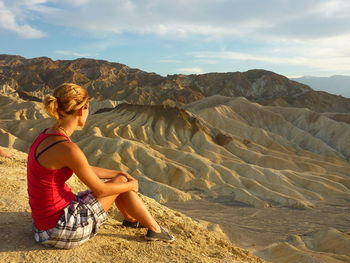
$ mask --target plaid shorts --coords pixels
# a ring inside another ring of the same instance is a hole
[[[107,215],[103,208],[96,198],[95,198],[90,190],[85,190],[87,191],[80,192],[76,195],[76,199],[69,204],[63,211],[63,214],[54,228],[47,230],[38,230],[34,225],[34,237],[36,241],[46,246],[66,249],[70,249],[78,246],[85,242],[95,235],[100,225],[107,219]]]

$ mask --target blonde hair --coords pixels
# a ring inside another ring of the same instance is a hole
[[[86,89],[78,85],[71,83],[65,83],[55,88],[53,95],[46,96],[43,101],[44,107],[48,114],[58,120],[65,116],[75,113],[78,110],[83,107],[88,103],[89,99]]]

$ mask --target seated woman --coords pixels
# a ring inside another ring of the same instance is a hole
[[[138,195],[138,181],[127,173],[123,172],[90,166],[86,157],[82,151],[70,138],[76,128],[84,126],[89,113],[89,98],[87,92],[83,87],[74,84],[66,83],[55,89],[53,96],[47,96],[44,100],[44,106],[49,115],[56,119],[54,124],[40,133],[31,146],[28,154],[27,175],[29,202],[32,212],[32,216],[34,223],[34,237],[37,242],[47,246],[69,249],[80,245],[96,234],[98,228],[107,218],[107,212],[114,202],[124,217],[123,225],[129,227],[144,227],[149,228],[144,238],[151,240],[173,241],[174,237],[164,228],[160,226],[151,215]],[[65,182],[74,174],[90,189],[75,195]]]

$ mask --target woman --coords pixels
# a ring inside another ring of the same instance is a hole
[[[76,128],[84,126],[89,113],[89,98],[87,92],[83,87],[70,83],[66,83],[55,89],[53,96],[47,96],[44,100],[44,106],[49,115],[56,119],[55,124],[41,132],[29,149],[27,171],[29,202],[32,212],[32,216],[34,223],[34,236],[36,241],[47,246],[69,249],[80,245],[96,234],[97,229],[107,218],[107,212],[114,203],[121,212],[125,219],[122,224],[127,227],[144,227],[149,228],[144,238],[151,240],[173,241],[174,237],[164,228],[160,226],[150,214],[138,194],[138,181],[128,174],[123,172],[90,166],[86,157],[81,150],[70,138]],[[90,189],[75,195],[65,182],[74,174]]]

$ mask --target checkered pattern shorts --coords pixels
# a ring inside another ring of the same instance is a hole
[[[91,190],[86,190],[86,191],[78,193],[75,200],[70,203],[64,210],[63,214],[54,228],[47,230],[39,230],[34,226],[34,239],[45,246],[67,249],[71,249],[80,245],[88,240],[96,234],[99,226],[107,219],[107,215],[103,208],[96,198],[92,194]]]

